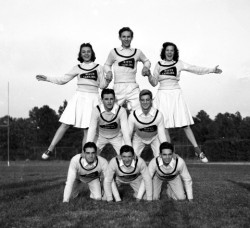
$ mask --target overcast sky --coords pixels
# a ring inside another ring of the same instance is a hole
[[[244,0],[7,0],[0,0],[0,117],[7,115],[7,85],[10,84],[10,116],[27,118],[30,110],[36,106],[41,107],[46,104],[57,111],[59,106],[72,97],[76,88],[76,78],[67,84],[61,86],[46,82],[37,82],[34,75],[41,74],[52,76],[61,76],[78,63],[77,56],[80,44],[84,42],[90,42],[93,46],[97,56],[96,62],[103,65],[111,49],[120,46],[118,31],[121,27],[128,26],[135,32],[132,47],[140,48],[152,63],[151,70],[160,59],[159,55],[162,43],[168,41],[176,43],[180,52],[180,59],[185,62],[201,66],[213,67],[219,64],[224,73],[220,75],[211,74],[200,76],[182,71],[180,83],[193,116],[201,110],[205,110],[213,119],[216,114],[228,112],[233,113],[239,111],[243,117],[250,115],[250,0]],[[139,63],[137,79],[141,89],[145,88],[152,89],[155,95],[156,89],[151,87],[146,79],[139,74],[143,65]]]

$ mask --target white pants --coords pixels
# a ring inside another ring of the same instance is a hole
[[[179,175],[176,178],[170,181],[168,181],[167,188],[167,194],[169,198],[176,200],[185,200],[186,198],[186,196],[183,184],[181,179]],[[160,199],[160,195],[163,181],[161,180],[155,175],[153,178],[153,200],[157,200]]]
[[[117,100],[118,105],[123,105],[125,101],[127,101],[129,111],[130,109],[134,110],[140,107],[139,96],[140,91],[139,86],[137,83],[118,83],[114,84],[114,89],[116,97],[116,102]]]
[[[158,137],[154,137],[156,138],[148,142],[143,140],[135,134],[133,137],[132,142],[133,147],[136,155],[139,156],[140,156],[146,144],[147,145],[151,145],[152,150],[154,155],[154,157],[156,157],[160,154],[159,153],[160,142]]]
[[[88,185],[90,192],[90,198],[97,200],[101,200],[102,198],[102,191],[101,184],[99,179],[96,179],[88,183]],[[74,183],[71,195],[70,199],[71,198],[76,198],[82,191],[84,187],[85,183],[84,183],[79,180],[75,180]]]
[[[117,179],[115,180],[115,184],[116,183],[118,187],[122,185],[123,184],[129,184],[132,188],[134,191],[134,195],[133,193],[134,198],[137,198],[138,194],[138,193],[140,190],[141,183],[143,180],[141,175],[139,176],[134,180],[130,182],[127,183],[121,182]],[[139,195],[141,195],[140,193]]]
[[[97,142],[98,143],[96,143],[99,150],[101,151],[106,144],[110,143],[113,147],[115,150],[118,156],[120,153],[120,149],[123,144],[123,138],[121,134],[116,137],[111,139],[105,138],[101,136],[98,137]]]

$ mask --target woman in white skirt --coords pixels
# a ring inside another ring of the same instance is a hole
[[[59,121],[62,123],[58,129],[48,149],[42,156],[43,159],[48,159],[56,145],[61,139],[69,127],[73,126],[77,128],[82,128],[84,132],[83,142],[83,146],[86,140],[87,133],[89,126],[92,112],[92,108],[99,104],[99,97],[98,88],[102,89],[107,87],[112,79],[104,75],[103,67],[98,64],[94,63],[95,59],[96,59],[94,51],[90,43],[83,43],[80,47],[78,56],[78,60],[81,64],[74,66],[71,71],[70,71],[62,77],[50,77],[42,75],[37,75],[36,77],[38,81],[46,81],[61,85],[65,84],[77,76],[77,87],[75,95],[69,100],[68,104],[61,117]]]
[[[179,85],[180,75],[181,71],[186,71],[200,75],[212,73],[220,74],[223,71],[217,67],[212,68],[200,67],[192,65],[185,63],[179,59],[179,52],[177,47],[174,43],[167,42],[163,43],[163,44],[160,56],[162,60],[157,63],[152,76],[151,73],[148,77],[150,84],[155,87],[159,82],[160,84],[154,101],[156,106],[162,113],[164,117],[164,124],[166,129],[173,128],[183,128],[186,135],[188,139],[194,147],[196,156],[198,156],[202,162],[208,162],[208,160],[203,152],[199,148],[191,128],[190,129],[190,125],[194,124],[193,119],[188,107],[182,94],[182,91]]]

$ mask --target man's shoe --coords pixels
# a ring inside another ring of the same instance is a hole
[[[199,153],[201,154],[196,154],[196,156],[198,156],[201,161],[201,162],[206,163],[208,163],[208,160],[204,153],[204,152]]]
[[[48,150],[42,154],[42,159],[46,160],[52,155],[52,151]]]

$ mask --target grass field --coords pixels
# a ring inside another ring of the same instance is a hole
[[[115,203],[109,204],[105,202],[96,202],[90,199],[87,188],[83,195],[67,204],[62,204],[62,196],[69,162],[57,161],[43,162],[13,162],[8,168],[6,163],[0,162],[0,227],[103,227],[250,227],[250,165],[227,165],[205,164],[195,164],[189,163],[188,168],[193,178],[194,198],[194,203],[185,202],[175,202],[167,198],[165,191],[163,191],[161,200],[152,203],[144,202],[137,203],[133,198],[131,189],[125,186],[121,189],[124,200],[119,204]]]

